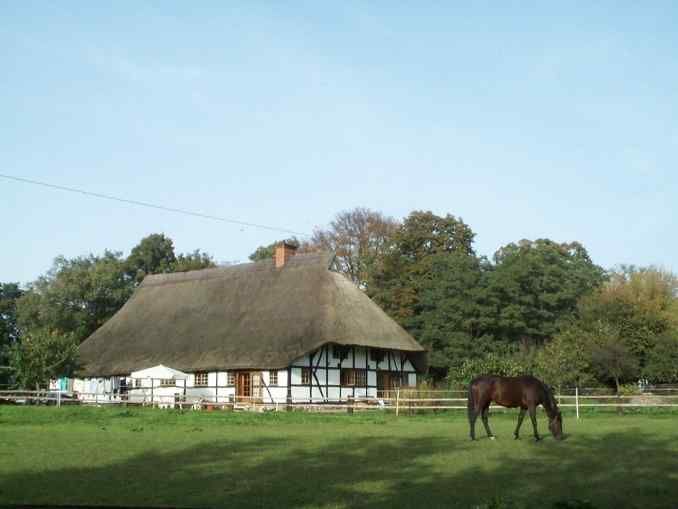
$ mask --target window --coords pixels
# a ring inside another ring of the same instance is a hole
[[[341,382],[340,382],[342,386],[361,386],[363,387],[367,385],[367,370],[363,369],[342,369],[341,372]]]
[[[301,384],[306,385],[310,385],[311,383],[311,369],[309,368],[301,368]]]
[[[370,352],[370,359],[375,362],[379,362],[378,363],[383,361],[385,356],[385,351],[381,349],[371,349]]]
[[[134,386],[135,388],[139,388],[142,387],[142,380],[140,379],[134,379]]]
[[[344,360],[348,357],[349,347],[342,345],[333,345],[332,350],[332,355],[334,359],[340,360]]]
[[[197,372],[196,371],[195,376],[194,386],[198,387],[202,386],[203,387],[208,385],[208,373],[206,372]]]
[[[400,387],[409,387],[409,374],[407,373],[395,373],[393,376],[393,381],[394,385],[396,384]]]
[[[235,373],[233,372],[228,372],[227,375],[227,385],[231,386],[235,385]]]
[[[161,379],[160,382],[160,387],[172,387],[176,386],[176,383],[174,379]]]
[[[270,371],[269,374],[269,384],[275,386],[279,385],[278,384],[278,371]]]

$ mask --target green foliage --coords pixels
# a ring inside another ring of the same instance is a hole
[[[619,395],[624,396],[629,396],[640,395],[642,392],[637,384],[630,383],[626,384],[620,385],[619,390]]]
[[[638,360],[622,341],[616,331],[608,329],[602,329],[597,339],[597,343],[592,346],[591,355],[592,365],[600,380],[607,380],[612,379],[615,383],[618,393],[619,393],[622,380],[631,380],[637,378],[639,374],[639,365]]]
[[[278,241],[265,246],[261,246],[256,249],[253,253],[249,255],[249,261],[256,262],[266,260],[270,260],[274,256],[275,248],[279,243]]]
[[[678,330],[678,281],[673,274],[656,268],[623,267],[619,270],[611,273],[610,282],[580,302],[579,313],[583,326],[589,329],[597,329],[601,322],[615,328],[622,342],[633,353],[641,367],[645,367],[647,355],[654,347],[659,337]]]
[[[195,270],[215,266],[212,258],[207,254],[197,250],[192,253],[175,255],[172,240],[160,234],[153,234],[141,240],[126,260],[121,253],[106,251],[100,256],[91,255],[69,259],[62,256],[56,258],[50,271],[29,286],[17,300],[16,289],[12,288],[13,299],[0,299],[0,309],[14,310],[8,303],[16,301],[16,322],[13,321],[13,314],[7,311],[0,311],[0,327],[9,326],[10,338],[15,344],[9,359],[11,367],[18,374],[18,381],[23,384],[37,380],[42,382],[46,373],[45,369],[58,361],[53,350],[63,347],[66,360],[61,364],[56,364],[54,369],[70,369],[72,359],[70,355],[71,341],[78,345],[119,310],[131,295],[139,282],[146,274]],[[0,337],[0,357],[7,342],[4,336]],[[4,284],[2,290],[4,296],[6,288]]]
[[[140,241],[132,250],[126,261],[127,273],[138,282],[141,282],[146,275],[159,273],[172,272],[172,267],[176,260],[174,249],[173,241],[163,234],[151,234]]]
[[[19,338],[19,332],[17,322],[16,302],[22,296],[22,292],[17,283],[0,283],[0,386],[9,383],[10,379],[9,362],[9,354],[10,348]]]
[[[570,386],[583,386],[593,380],[589,337],[574,325],[570,325],[557,334],[554,338],[538,351],[536,358],[535,374],[551,385],[558,387]]]
[[[73,334],[51,332],[44,329],[34,331],[28,334],[24,334],[21,341],[13,344],[10,350],[11,363],[14,368],[14,375],[19,385],[23,387],[46,387],[50,379],[70,375],[77,365],[79,343]]]
[[[533,359],[529,353],[521,352],[516,346],[509,344],[495,343],[491,346],[492,350],[480,356],[474,357],[468,357],[464,359],[459,368],[450,370],[448,377],[448,381],[453,384],[467,386],[475,377],[485,375],[516,376],[532,374],[534,370]]]
[[[425,346],[431,350],[430,362],[432,366],[458,368],[466,357],[474,357],[487,351],[487,345],[493,338],[485,332],[492,329],[488,326],[491,321],[483,300],[484,274],[483,260],[465,253],[436,254],[431,257],[429,273],[418,282],[416,289],[419,298],[416,313],[408,322],[408,328],[418,339]]]
[[[182,254],[178,255],[175,260],[170,266],[169,272],[184,272],[203,269],[207,268],[211,268],[216,266],[213,259],[209,254],[201,252],[200,250],[196,250],[192,253]]]
[[[513,342],[520,342],[525,345],[539,345],[552,338],[559,331],[559,322],[573,313],[579,299],[600,285],[604,278],[604,271],[593,263],[584,247],[577,242],[560,244],[547,239],[532,241],[525,240],[502,247],[495,255],[495,268],[488,273],[487,290],[487,299],[495,308],[497,316],[494,335]]]
[[[454,253],[458,254],[473,255],[472,245],[474,234],[468,225],[451,215],[443,217],[435,215],[431,212],[414,211],[406,218],[401,226],[394,232],[391,248],[375,263],[374,272],[368,277],[367,290],[369,295],[378,303],[397,321],[417,335],[414,329],[419,325],[416,316],[419,312],[420,298],[419,292],[423,280],[430,276],[431,264],[440,255]]]
[[[120,253],[106,251],[102,257],[92,255],[70,259],[57,257],[51,270],[32,284],[17,304],[19,325],[23,331],[48,330],[56,333],[73,334],[77,341],[82,341],[116,312],[126,301],[133,291],[133,282],[127,274],[125,262]]]
[[[654,347],[649,353],[647,357],[647,361],[643,371],[644,376],[651,382],[660,383],[674,383],[678,382],[678,334],[674,335],[665,334],[656,339]]]

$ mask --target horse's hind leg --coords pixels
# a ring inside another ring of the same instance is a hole
[[[526,408],[521,408],[520,411],[518,418],[517,426],[515,430],[514,435],[515,439],[519,439],[519,432],[526,412]]]
[[[539,435],[537,427],[536,410],[536,406],[531,406],[529,409],[530,418],[532,422],[535,440],[538,441],[542,439]]]
[[[490,439],[494,439],[495,437],[491,431],[488,420],[489,410],[489,405],[482,410],[482,421],[485,428],[487,434]]]
[[[468,416],[470,428],[470,436],[471,440],[476,440],[475,431],[475,426],[476,420],[478,416],[478,412],[473,408],[469,407],[468,412]]]

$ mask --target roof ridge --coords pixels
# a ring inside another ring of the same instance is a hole
[[[194,281],[218,279],[221,277],[233,276],[239,274],[248,274],[256,272],[276,270],[272,258],[255,262],[248,262],[231,265],[213,267],[182,272],[152,274],[145,276],[139,287],[157,286]],[[320,251],[316,252],[297,254],[289,260],[285,267],[295,267],[312,265],[326,259],[333,258],[333,254],[326,251]],[[329,268],[330,260],[325,268]]]

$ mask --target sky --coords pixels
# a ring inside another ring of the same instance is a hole
[[[476,252],[490,256],[501,246],[524,238],[582,242],[595,262],[607,268],[620,264],[658,265],[678,272],[678,5],[674,2],[527,2],[112,2],[27,2],[0,2],[0,174],[8,175],[300,232],[326,226],[338,212],[361,206],[401,219],[415,209],[459,216],[476,232]],[[288,236],[284,233],[199,218],[88,197],[0,178],[0,282],[30,282],[47,271],[57,255],[72,257],[111,250],[127,253],[144,236],[158,231],[172,238],[178,253],[203,249],[220,262],[243,262],[259,246]]]

